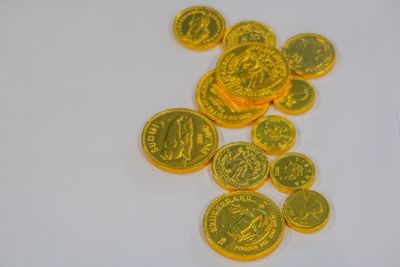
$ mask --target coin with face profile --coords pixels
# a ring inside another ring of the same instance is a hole
[[[286,222],[289,227],[299,232],[304,233],[309,233],[317,231],[324,227],[328,221],[330,210],[328,202],[323,195],[315,191],[309,190],[300,190],[292,194],[285,200],[282,211]]]
[[[307,78],[314,78],[322,76],[329,72],[332,68],[335,62],[335,50],[331,42],[326,38],[317,34],[307,33],[297,35],[289,39],[284,45],[282,51],[287,60],[291,70],[300,76]]]
[[[225,21],[221,14],[216,10],[209,7],[200,6],[196,6],[184,10],[177,15],[174,22],[174,31],[177,41],[185,47],[196,50],[204,50],[215,46],[222,41],[225,30]]]
[[[203,230],[206,238],[211,247],[218,253],[230,259],[245,261],[255,260],[264,257],[272,252],[278,246],[282,239],[284,232],[284,222],[283,217],[279,208],[271,199],[259,193],[252,191],[234,191],[236,192],[227,193],[216,198],[209,206],[205,212],[203,219]]]
[[[211,160],[215,153],[218,146],[218,134],[213,124],[204,116],[194,111],[187,109],[170,109],[157,114],[146,123],[142,133],[142,145],[146,156],[155,166],[165,171],[175,173],[186,173],[195,171],[205,166]]]

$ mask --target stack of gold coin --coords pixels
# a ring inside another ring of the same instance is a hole
[[[296,141],[296,128],[290,120],[282,116],[265,114],[271,105],[284,114],[291,115],[303,114],[312,108],[316,95],[314,87],[305,79],[319,77],[327,73],[334,65],[335,53],[333,45],[323,36],[309,33],[296,35],[288,40],[279,51],[276,47],[276,37],[270,27],[258,21],[243,21],[235,24],[226,30],[224,17],[217,11],[209,7],[197,6],[182,10],[175,18],[174,33],[178,42],[189,49],[204,50],[223,44],[223,51],[215,67],[203,76],[197,84],[196,99],[199,112],[187,109],[170,109],[156,114],[145,125],[142,134],[143,151],[151,163],[162,170],[173,173],[186,173],[198,170],[212,161],[212,175],[219,186],[228,192],[216,198],[205,211],[203,222],[204,235],[209,244],[216,252],[231,259],[247,261],[263,257],[270,253],[278,246],[284,235],[284,224],[297,231],[307,233],[319,230],[327,223],[330,209],[328,202],[321,194],[308,189],[313,185],[316,173],[314,164],[309,157],[300,153],[290,152]],[[218,149],[218,133],[214,124],[221,127],[234,128],[252,125],[251,132],[252,143],[238,142],[227,144]],[[282,193],[289,194],[281,210],[268,196],[255,192],[270,178],[273,186]],[[270,165],[268,156],[276,156]]]

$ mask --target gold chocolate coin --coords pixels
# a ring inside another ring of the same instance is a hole
[[[220,13],[212,8],[201,6],[196,6],[184,10],[177,15],[174,22],[174,31],[177,41],[187,48],[198,50],[202,50],[216,46],[223,38],[225,30],[225,23],[224,19]]]
[[[282,53],[278,50],[274,48],[256,44],[245,44],[230,49],[223,53],[218,61],[216,71],[216,78],[217,82],[235,101],[252,104],[265,103],[277,97],[284,89],[289,77],[289,67]]]
[[[200,111],[216,123],[217,125],[230,128],[242,127],[249,124],[264,114],[268,108],[268,104],[250,106],[241,104],[234,101],[225,93],[220,89],[216,83],[215,76],[215,71],[210,71],[201,79],[197,87],[196,96],[196,101]]]
[[[269,165],[267,157],[263,150],[250,143],[242,142],[235,142],[226,145],[219,149],[213,158],[212,169],[213,177],[220,186],[227,190],[246,190],[250,189],[254,190],[260,187],[264,183],[267,178],[269,167]]]
[[[315,176],[315,168],[313,162],[306,156],[302,154],[298,153],[288,153],[278,156],[272,163],[270,175],[272,183],[279,191],[286,193],[291,193],[298,190],[303,189],[309,189],[314,182]]]
[[[251,191],[236,191],[219,196],[213,201],[206,210],[203,220],[203,230],[206,238],[212,248],[218,253],[228,258],[245,261],[254,260],[265,256],[273,251],[278,245],[282,239],[284,232],[284,222],[283,217],[279,208],[272,200],[262,194]]]
[[[319,77],[327,73],[333,67],[335,60],[335,51],[333,46],[330,41],[321,35],[307,33],[297,35],[289,39],[284,45],[282,51],[287,60],[290,67],[295,73],[306,78],[314,78]]]
[[[175,173],[186,173],[195,171],[205,166],[211,160],[217,149],[218,145],[218,135],[215,127],[206,117],[194,111],[187,109],[169,109],[157,114],[148,121],[145,126],[142,133],[142,145],[146,156],[155,166],[165,171]]]
[[[281,96],[273,101],[274,107],[283,113],[291,115],[297,115],[302,114],[306,112],[313,106],[315,98],[315,91],[313,87],[307,82],[303,80],[299,79],[291,79],[289,86],[286,90],[286,93]]]
[[[229,49],[236,46],[243,44],[261,44],[267,46],[271,46],[275,47],[276,39],[274,34],[268,26],[256,21],[242,21],[230,27],[226,33],[223,40],[223,44],[225,49]]]
[[[324,227],[328,221],[330,210],[329,205],[327,201],[324,196],[319,193],[315,191],[307,190],[301,190],[297,191],[291,195],[285,200],[282,211],[286,222],[289,227],[299,232],[306,233],[314,232]]]
[[[265,150],[267,154],[274,155],[283,153],[287,151],[292,147],[295,142],[296,133],[294,125],[290,121],[283,117],[274,115],[270,115],[261,118],[253,125],[252,130],[252,139],[255,144]]]

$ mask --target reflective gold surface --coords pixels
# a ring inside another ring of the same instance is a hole
[[[294,125],[290,121],[283,117],[274,115],[270,115],[261,118],[253,125],[251,134],[253,142],[254,143],[266,151],[266,153],[272,155],[281,154],[289,150],[293,146],[295,142],[296,132]]]
[[[226,33],[223,40],[223,44],[225,49],[229,49],[243,44],[258,44],[275,47],[276,39],[274,34],[270,28],[266,25],[259,22],[253,21],[242,21],[230,27]]]
[[[312,85],[305,81],[300,79],[294,78],[290,80],[288,88],[286,88],[284,94],[273,101],[274,107],[283,113],[291,115],[298,115],[302,114],[306,112],[313,106],[315,98],[315,90]]]
[[[295,230],[299,232],[306,233],[314,232],[320,229],[325,226],[328,221],[330,210],[329,205],[327,201],[324,196],[317,192],[309,190],[301,190],[294,193],[287,198],[283,206],[283,214],[286,222],[288,226]]]
[[[211,160],[217,149],[218,145],[218,135],[216,129],[208,119],[202,115],[194,111],[187,109],[170,109],[157,114],[148,121],[143,130],[142,135],[142,145],[147,158],[157,167],[163,170],[174,173],[183,173],[192,172],[205,166]]]
[[[210,48],[217,45],[223,38],[225,30],[225,23],[224,19],[220,13],[212,8],[201,6],[195,6],[181,11],[176,17],[174,23],[174,31],[177,41],[187,48],[198,50]]]
[[[222,54],[217,63],[216,74],[217,83],[231,96],[239,102],[254,104],[259,103],[265,103],[277,97],[284,89],[288,81],[289,73],[289,67],[281,52],[274,48],[256,44],[249,45],[241,45],[228,50]]]
[[[284,45],[282,51],[287,60],[290,67],[295,73],[306,78],[312,78],[319,77],[327,73],[333,67],[335,60],[335,51],[333,46],[330,41],[321,35],[307,33],[297,35],[289,39]]]
[[[224,256],[232,259],[245,261],[254,260],[265,256],[273,251],[279,245],[284,233],[284,224],[283,217],[279,208],[272,200],[261,194],[251,191],[237,191],[225,194],[215,199],[209,206],[204,214],[203,223],[203,230],[206,238],[212,248],[217,252]]]
[[[238,103],[234,101],[217,86],[215,79],[215,71],[210,71],[201,79],[197,87],[196,94],[196,101],[200,111],[216,123],[217,125],[230,128],[234,128],[246,126],[264,114],[268,108],[268,104],[250,106]]]
[[[250,143],[242,142],[235,142],[226,145],[219,149],[215,155],[212,164],[212,169],[213,177],[220,186],[227,190],[243,190],[250,189],[254,190],[260,187],[264,183],[267,178],[269,167],[269,163],[266,155],[263,150]]]
[[[298,153],[288,153],[278,156],[273,162],[271,166],[270,176],[273,185],[280,191],[286,193],[291,193],[298,190],[303,189],[309,189],[314,182],[315,178],[315,168],[313,162],[306,156],[302,154]]]

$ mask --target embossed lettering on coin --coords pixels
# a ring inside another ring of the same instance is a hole
[[[319,193],[314,191],[308,190],[301,190],[297,191],[288,197],[285,202],[283,208],[283,213],[288,226],[300,232],[307,233],[316,231],[320,229],[327,223],[330,211],[328,201]]]
[[[279,156],[273,161],[270,174],[273,185],[279,190],[285,193],[290,193],[297,190],[302,189],[306,189],[310,187],[314,182],[315,174],[315,168],[313,162],[306,156],[302,154],[298,153],[288,153]]]
[[[333,46],[330,41],[321,35],[313,34],[299,34],[289,39],[285,44],[282,51],[288,61],[289,65],[293,71],[302,76],[310,78],[322,76],[328,72],[333,67],[335,60],[335,51]]]
[[[218,44],[223,37],[225,29],[225,22],[221,14],[217,11],[211,8],[198,6],[199,7],[192,7],[184,10],[177,15],[174,24],[174,30],[177,40],[183,45],[189,48],[196,49],[204,49],[212,47]]]
[[[211,119],[217,124],[224,127],[242,127],[249,124],[264,114],[268,108],[268,104],[258,105],[249,107],[248,105],[240,104],[234,101],[217,86],[215,79],[215,71],[209,71],[200,81],[197,87],[196,98],[197,103],[201,112]]]
[[[206,210],[203,221],[203,228],[205,236],[212,248],[223,256],[233,259],[240,260],[252,260],[263,257],[270,253],[275,249],[282,239],[284,230],[283,219],[280,210],[272,200],[261,194],[251,191],[235,191],[237,192],[228,193],[221,196],[214,200]]]
[[[280,154],[285,152],[289,150],[294,144],[296,135],[295,128],[291,122],[285,118],[280,116],[273,115],[269,115],[260,119],[253,125],[252,130],[252,139],[255,144],[265,150],[267,154]]]
[[[294,115],[298,115],[304,113],[309,110],[312,106],[314,102],[315,96],[315,91],[313,87],[307,82],[303,80],[299,79],[291,79],[289,86],[286,90],[285,94],[281,96],[273,101],[275,107],[280,111],[287,114]]]
[[[213,156],[218,146],[218,136],[215,128],[208,119],[196,112],[186,109],[170,109],[156,115],[148,121],[143,130],[142,137],[142,144],[146,155],[154,165],[166,171],[173,172],[190,172],[199,169],[209,162]]]
[[[242,21],[232,26],[227,32],[224,37],[223,42],[225,49],[229,49],[236,46],[244,44],[260,44],[268,46],[275,46],[276,39],[274,34],[271,29],[267,26],[261,23],[254,21]]]
[[[248,103],[265,103],[277,97],[283,90],[288,80],[289,74],[289,68],[287,63],[281,52],[274,48],[261,45],[252,44],[250,45],[241,45],[233,48],[225,52],[220,58],[217,64],[216,73],[216,77],[218,84],[230,94],[236,101]]]
[[[219,185],[228,190],[234,190],[255,189],[261,186],[267,177],[269,166],[268,160],[263,150],[252,144],[244,142],[234,142],[236,143],[231,143],[224,146],[218,150],[214,157],[212,165],[213,176]]]

